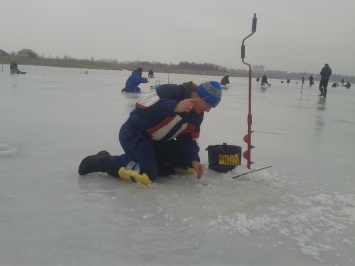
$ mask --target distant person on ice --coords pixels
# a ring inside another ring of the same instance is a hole
[[[319,96],[323,96],[326,97],[327,92],[327,88],[330,75],[331,77],[332,71],[328,64],[324,64],[326,65],[321,69],[320,76],[321,74],[321,79],[319,85],[319,89],[321,93]]]
[[[141,92],[141,90],[138,86],[142,83],[148,83],[148,79],[144,77],[142,77],[143,69],[140,67],[137,68],[137,69],[132,72],[131,76],[127,79],[126,84],[124,89],[122,89],[122,92],[126,92],[139,93]]]
[[[17,62],[16,60],[12,62],[11,61],[10,68],[10,73],[13,74],[26,74],[26,72],[20,71],[18,68]]]
[[[10,68],[10,72],[13,73],[18,73],[19,72],[17,64],[17,61],[13,61],[12,63],[11,61]]]
[[[204,166],[200,161],[198,139],[202,122],[204,117],[204,112],[208,112],[219,104],[222,94],[221,85],[215,81],[204,82],[198,86],[191,81],[180,85],[172,84],[161,85],[155,90],[151,90],[144,93],[139,97],[134,110],[130,113],[128,120],[122,125],[119,134],[119,141],[125,153],[119,156],[112,156],[106,151],[102,151],[94,155],[89,156],[83,159],[79,167],[78,174],[83,175],[95,172],[105,172],[111,175],[128,181],[139,182],[143,184],[150,184],[159,176],[165,176],[180,172],[187,172],[196,171],[199,180],[204,172]]]
[[[266,75],[263,75],[261,81],[261,85],[265,85],[266,84],[270,86],[272,84],[269,84],[267,79]]]
[[[149,70],[148,73],[148,78],[154,78],[154,74],[153,70]]]
[[[227,75],[223,77],[221,81],[221,85],[225,85],[230,84],[229,79],[229,75]]]
[[[312,80],[314,79],[313,76],[310,76],[309,79],[309,86],[310,86],[314,85],[314,81]]]

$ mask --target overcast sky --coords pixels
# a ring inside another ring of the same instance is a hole
[[[318,73],[325,63],[329,64],[335,74],[355,75],[355,0],[173,0],[16,0],[0,0],[0,49],[10,53],[26,48],[31,49],[41,56],[53,58],[67,56],[82,59],[116,59],[120,61],[154,61],[177,64],[181,61],[200,63],[210,63],[238,69],[248,68],[240,60],[240,47],[243,39],[251,33],[252,17],[255,12],[258,20],[256,33],[246,40],[246,61],[253,65],[263,65],[268,70],[283,70],[291,72],[305,72]]]

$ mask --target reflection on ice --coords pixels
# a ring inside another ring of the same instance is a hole
[[[11,156],[16,155],[17,151],[17,149],[9,144],[5,143],[0,143],[0,156]]]
[[[324,111],[326,106],[326,98],[324,97],[320,97],[318,101],[317,110],[320,111]]]

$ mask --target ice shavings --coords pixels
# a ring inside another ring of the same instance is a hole
[[[252,230],[269,231],[271,228],[279,225],[280,221],[278,218],[271,218],[265,215],[262,217],[257,217],[248,219],[246,213],[237,213],[235,217],[224,216],[220,215],[218,217],[215,221],[212,221],[208,224],[214,226],[218,229],[222,231],[238,232],[248,236]]]
[[[273,207],[268,210],[273,212],[271,213],[260,215],[260,211],[256,214],[237,213],[233,215],[218,215],[216,219],[212,220],[208,223],[213,229],[232,234],[237,233],[247,236],[254,232],[262,232],[275,230],[279,236],[295,242],[303,254],[311,256],[318,260],[321,260],[321,253],[327,251],[338,248],[332,246],[332,242],[337,240],[343,238],[342,243],[351,248],[355,247],[354,237],[347,235],[349,225],[355,222],[355,195],[351,194],[342,194],[337,193],[327,194],[322,193],[312,196],[302,197],[298,195],[288,194],[279,197],[283,202],[284,207]]]

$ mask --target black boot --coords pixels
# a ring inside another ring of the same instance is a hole
[[[162,149],[160,149],[155,151],[155,156],[157,161],[158,171],[158,175],[161,176],[167,176],[175,174],[174,169],[172,165],[171,161],[168,154],[167,154],[166,150]]]
[[[106,151],[101,151],[96,154],[98,155],[92,155],[87,157],[83,159],[79,167],[78,171],[79,175],[84,175],[95,172],[107,172],[104,168],[104,163],[105,159],[109,157],[111,155]]]

